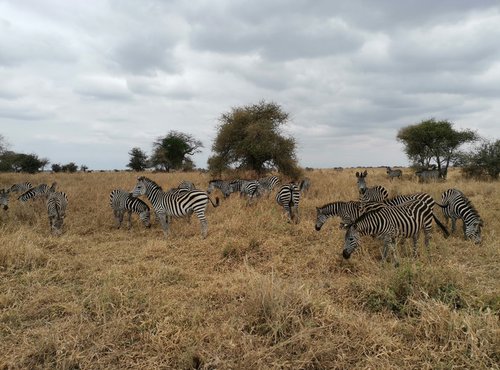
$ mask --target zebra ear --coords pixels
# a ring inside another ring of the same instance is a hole
[[[363,174],[363,177],[366,177],[367,173],[367,170],[365,170]]]
[[[360,173],[358,172],[356,172],[356,177],[358,177],[359,179]]]

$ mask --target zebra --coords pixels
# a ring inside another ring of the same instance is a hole
[[[8,206],[11,189],[10,188],[8,189],[0,189],[0,206],[6,211],[7,211],[9,207]]]
[[[265,177],[258,180],[257,180],[263,193],[271,194],[270,193],[274,188],[280,181],[279,177],[274,175],[272,176]]]
[[[390,169],[392,168],[388,166],[387,168],[386,166],[386,172],[390,180],[392,181],[392,179],[396,177],[400,179],[402,179],[402,171],[399,169]]]
[[[360,209],[361,203],[357,201],[350,201],[346,202],[340,201],[329,203],[320,207],[316,207],[317,215],[315,227],[316,231],[320,231],[323,225],[329,217],[335,216],[339,216],[341,219],[341,223],[340,225],[342,229],[346,225],[352,224],[360,215]]]
[[[152,204],[156,214],[159,218],[165,237],[167,237],[169,224],[166,216],[183,217],[194,212],[200,221],[201,227],[201,233],[203,238],[207,237],[208,225],[205,213],[207,207],[208,201],[216,208],[219,204],[219,199],[217,196],[215,204],[205,191],[195,190],[183,192],[163,192],[160,187],[152,180],[141,175],[137,180],[136,186],[132,192],[134,197],[145,195]]]
[[[300,200],[300,191],[299,187],[295,184],[291,183],[292,184],[286,184],[280,187],[277,193],[275,198],[278,205],[282,206],[287,214],[290,220],[297,224],[299,223],[299,215],[298,208]]]
[[[116,224],[116,228],[120,228],[125,212],[128,212],[128,229],[131,229],[131,216],[132,212],[138,213],[140,219],[143,223],[145,227],[149,228],[151,226],[150,219],[150,209],[148,205],[140,199],[133,197],[131,193],[120,189],[111,190],[109,197],[110,205],[113,210]]]
[[[307,177],[306,177],[302,179],[299,184],[299,188],[302,194],[304,194],[308,193],[309,189],[311,185],[311,180]]]
[[[247,195],[246,196],[248,197],[247,206],[252,200],[261,195],[261,187],[260,183],[256,180],[244,180],[238,179],[240,180],[234,180],[229,183],[229,188],[231,193],[238,191],[240,192],[240,197]]]
[[[360,193],[363,193],[367,188],[366,181],[365,179],[368,173],[366,169],[364,172],[356,172],[357,182],[358,189]]]
[[[52,192],[54,192],[57,185],[58,184],[54,181],[50,187],[46,184],[41,184],[28,190],[18,197],[18,198],[21,202],[25,202],[29,200],[30,199],[35,199],[39,197],[46,197]]]
[[[418,182],[421,183],[433,181],[437,181],[440,177],[440,173],[438,169],[435,169],[431,170],[420,170],[415,172],[415,174],[418,178]]]
[[[193,183],[189,181],[183,180],[178,186],[177,188],[180,189],[185,189],[190,191],[191,190],[195,190],[195,185]]]
[[[384,261],[387,256],[387,251],[390,244],[393,254],[394,264],[398,264],[395,251],[395,241],[396,237],[412,237],[413,241],[413,247],[416,255],[416,246],[420,230],[423,229],[425,238],[424,244],[428,248],[432,226],[433,215],[431,209],[422,201],[415,199],[396,206],[379,205],[379,208],[372,210],[361,215],[354,223],[350,225],[346,232],[343,253],[343,257],[346,259],[350,258],[351,254],[360,244],[360,237],[364,235],[368,235],[380,237],[384,240],[384,247],[382,255]]]
[[[17,183],[11,186],[9,190],[14,193],[16,193],[18,192],[22,194],[33,187],[33,185],[29,182],[23,182],[21,183]]]
[[[360,201],[365,202],[370,202],[368,201],[377,202],[382,202],[386,199],[388,198],[388,192],[383,186],[379,185],[369,188],[364,188],[362,191],[360,188]]]
[[[51,232],[56,235],[60,235],[62,233],[62,229],[66,211],[68,200],[66,193],[53,191],[48,194],[46,203],[50,226],[51,228]]]
[[[477,244],[481,243],[481,229],[484,223],[479,214],[471,202],[460,190],[451,188],[442,193],[441,202],[442,204],[437,203],[441,208],[446,219],[446,223],[448,224],[448,219],[451,218],[451,233],[454,233],[456,229],[456,219],[462,219],[463,223],[464,239],[472,239]]]
[[[414,200],[418,200],[422,202],[429,208],[432,213],[433,219],[443,232],[445,238],[449,237],[449,233],[447,229],[434,214],[434,205],[439,203],[435,202],[432,196],[427,193],[413,193],[415,194],[399,195],[381,202],[375,202],[362,200],[360,203],[360,207],[359,211],[361,216],[364,213],[372,211],[380,208],[383,206],[395,206],[400,205],[406,202]]]
[[[209,194],[217,188],[221,191],[224,197],[224,198],[228,198],[231,194],[230,183],[226,181],[219,179],[209,180],[209,185],[207,191],[208,195]]]

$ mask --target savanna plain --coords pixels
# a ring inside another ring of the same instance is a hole
[[[300,224],[288,223],[273,197],[260,199],[251,206],[235,195],[224,201],[218,190],[210,196],[222,198],[219,208],[207,207],[208,237],[202,240],[198,220],[173,219],[167,240],[158,223],[146,230],[134,213],[132,229],[116,229],[108,198],[114,188],[133,189],[137,173],[3,174],[0,178],[0,188],[25,180],[37,184],[58,181],[58,190],[65,191],[70,198],[62,236],[51,236],[46,209],[42,200],[22,204],[12,197],[9,210],[0,212],[0,368],[5,369],[463,369],[498,369],[500,360],[500,183],[463,179],[458,169],[450,171],[447,181],[420,185],[405,168],[403,180],[388,181],[384,169],[368,169],[367,186],[382,185],[389,190],[390,196],[425,191],[439,201],[443,190],[456,187],[468,196],[485,222],[481,246],[464,240],[460,220],[455,234],[446,239],[435,225],[428,253],[423,246],[423,236],[419,241],[419,258],[412,258],[410,241],[398,244],[399,266],[380,261],[381,240],[363,237],[363,246],[346,261],[341,256],[345,232],[339,229],[339,218],[330,218],[319,232],[315,230],[316,208],[329,202],[357,200],[356,169],[332,170],[306,171],[312,183],[308,194],[300,200]],[[187,179],[206,191],[210,175],[194,173],[145,174],[166,189]],[[444,221],[440,208],[435,213]]]

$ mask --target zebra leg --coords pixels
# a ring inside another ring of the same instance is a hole
[[[414,234],[412,238],[413,246],[413,254],[414,258],[417,258],[418,256],[417,242],[418,240],[418,234]],[[427,236],[426,237],[427,239]]]
[[[456,230],[456,220],[453,216],[451,219],[451,233],[453,234]]]
[[[165,238],[168,238],[169,226],[168,218],[167,214],[157,214],[157,216],[163,230]]]
[[[115,226],[116,228],[120,228],[120,220],[119,211],[115,210],[113,210],[115,221]]]
[[[128,213],[128,228],[130,231],[131,227],[131,219],[132,211],[129,210]]]

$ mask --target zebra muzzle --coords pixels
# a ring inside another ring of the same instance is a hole
[[[8,210],[9,207],[6,205],[4,205],[3,208],[4,210]]]
[[[342,254],[344,259],[349,259],[351,255],[348,251],[344,250]]]

